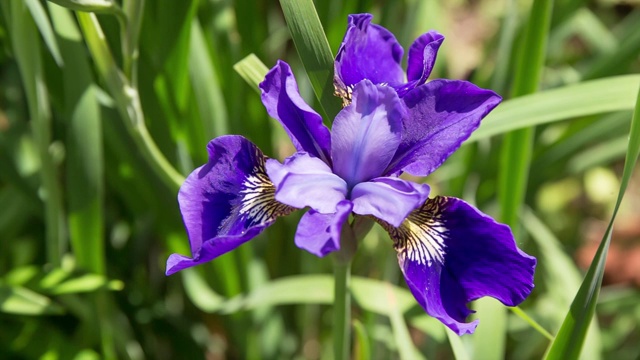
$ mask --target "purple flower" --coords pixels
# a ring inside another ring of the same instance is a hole
[[[424,50],[420,61],[426,64],[414,83],[402,83],[399,75],[389,71],[391,62],[398,63],[403,51],[387,30],[375,25],[366,26],[371,16],[354,15],[336,62],[340,77],[349,90],[349,100],[334,120],[331,133],[323,124],[321,117],[305,103],[299,94],[295,79],[287,63],[279,61],[260,85],[263,102],[269,114],[283,125],[297,151],[282,163],[268,158],[250,141],[240,136],[221,136],[208,144],[209,162],[191,173],[180,190],[178,200],[190,241],[193,258],[173,253],[167,261],[167,275],[209,261],[235,248],[259,234],[279,217],[298,209],[310,208],[302,217],[295,235],[296,245],[318,256],[323,256],[340,248],[340,234],[343,226],[348,226],[349,215],[372,217],[391,235],[408,287],[424,309],[460,335],[473,332],[478,322],[464,323],[471,311],[465,304],[482,296],[492,296],[510,307],[519,304],[532,290],[535,259],[519,250],[509,229],[460,199],[438,196],[429,200],[429,186],[398,178],[402,172],[423,176],[433,172],[478,127],[480,120],[500,102],[500,96],[464,81],[434,81],[421,85],[416,81],[427,77],[436,54]],[[383,73],[377,73],[359,52],[375,55]],[[365,35],[352,35],[359,18]],[[410,74],[414,74],[416,65],[410,66]]]

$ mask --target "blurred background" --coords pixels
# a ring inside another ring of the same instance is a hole
[[[183,0],[179,1],[127,0],[118,3],[125,15],[115,13],[109,0],[95,1],[96,17],[55,5],[80,6],[83,1],[3,0],[0,4],[0,359],[331,359],[332,262],[297,249],[292,240],[300,213],[281,219],[256,239],[211,263],[165,278],[165,261],[171,252],[191,255],[176,199],[180,178],[207,161],[206,143],[221,134],[242,134],[257,144],[267,156],[282,159],[295,151],[279,125],[267,116],[256,88],[234,70],[234,65],[252,53],[269,68],[280,58],[292,65],[303,97],[319,110],[278,1]],[[603,236],[616,199],[626,148],[633,105],[622,107],[603,107],[585,116],[568,115],[536,127],[526,194],[515,231],[519,247],[538,258],[535,291],[519,308],[543,328],[555,335]],[[520,316],[487,299],[475,303],[481,323],[476,334],[452,339],[441,324],[425,315],[407,291],[389,238],[377,225],[360,245],[353,267],[354,358],[363,359],[407,358],[404,346],[429,359],[463,358],[462,348],[471,359],[534,359],[542,357],[550,341]],[[419,34],[435,28],[446,36],[431,78],[466,79],[510,98],[516,60],[528,52],[519,48],[530,13],[531,1],[482,0],[426,1],[325,0],[314,3],[333,53],[338,50],[350,13],[371,12],[375,22],[391,30],[406,49]],[[640,3],[636,0],[557,0],[553,3],[540,88],[541,92],[591,80],[640,72]],[[633,175],[614,230],[603,286],[582,356],[589,359],[638,359],[640,349],[640,175]],[[461,197],[488,213],[500,218],[497,196],[502,132],[467,143],[427,180],[434,193]],[[632,83],[630,97],[634,99],[640,78],[623,77]],[[524,113],[535,117],[540,103]]]

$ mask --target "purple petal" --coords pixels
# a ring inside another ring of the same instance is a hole
[[[416,85],[421,85],[427,80],[432,70],[435,63],[438,50],[444,40],[444,36],[436,31],[432,30],[417,38],[411,46],[409,50],[408,57],[407,77],[409,81],[417,81]]]
[[[280,121],[298,151],[304,151],[330,164],[329,151],[331,146],[330,133],[328,129],[322,122],[321,116],[305,103],[300,95],[296,81],[288,64],[279,60],[276,65],[266,75],[265,79],[259,86],[262,91],[262,101],[270,116]]]
[[[333,174],[329,166],[317,158],[313,157],[306,153],[297,153],[285,160],[284,165],[273,159],[268,160],[266,166],[267,173],[276,187],[275,199],[279,202],[298,208],[303,208],[307,206],[323,214],[335,212],[336,205],[345,198],[347,191],[347,186],[344,180]]]
[[[357,184],[353,189],[351,193],[351,199],[354,205],[353,212],[362,215],[372,215],[396,227],[400,226],[407,216],[415,209],[421,205],[427,200],[430,189],[428,185],[424,184],[418,184],[410,181],[406,181],[399,178],[385,177],[374,179],[370,181]]]
[[[343,200],[337,204],[334,214],[321,214],[311,209],[301,217],[295,236],[295,242],[297,246],[308,251],[317,256],[322,257],[340,248],[340,236],[342,227],[348,218],[353,206],[349,200]]]
[[[349,16],[347,29],[342,43],[336,56],[335,65],[336,82],[342,86],[348,87],[356,84],[365,78],[376,84],[400,84],[405,82],[404,73],[400,65],[402,58],[403,50],[392,33],[383,27],[375,24],[371,24],[372,14],[357,14]]]
[[[189,258],[178,254],[171,255],[167,262],[167,276],[185,268],[206,262],[231,250],[254,237],[274,222],[277,217],[290,213],[294,209],[278,202],[274,199],[275,188],[265,173],[264,164],[264,155],[252,142],[240,136],[223,136],[212,140],[208,145],[209,159],[208,163],[192,172],[181,186],[178,196],[180,209],[189,239],[193,258]]]
[[[464,323],[465,319],[472,312],[465,304],[484,296],[491,296],[508,306],[516,306],[530,294],[533,288],[533,278],[536,260],[518,249],[508,226],[497,223],[491,218],[460,199],[445,197],[437,197],[426,201],[422,207],[411,214],[399,229],[382,223],[389,232],[398,253],[399,263],[410,290],[427,313],[436,318],[460,335],[473,332],[478,322]]]
[[[408,107],[408,116],[405,117],[402,141],[394,158],[385,173],[396,173],[402,171],[418,176],[425,176],[431,173],[444,162],[479,125],[482,118],[498,105],[501,100],[500,96],[490,90],[482,89],[469,82],[454,80],[435,80],[416,88],[407,93],[403,99]]]
[[[355,86],[352,103],[339,112],[334,122],[332,130],[332,155],[334,166],[334,172],[347,181],[349,188],[360,182],[366,181],[380,175],[388,165],[401,142],[402,120],[406,113],[406,109],[393,88],[386,86],[374,85],[369,80],[364,80]]]

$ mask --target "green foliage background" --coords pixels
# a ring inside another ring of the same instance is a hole
[[[606,285],[601,287],[608,249],[630,253],[640,248],[638,174],[633,175],[640,145],[640,108],[637,104],[640,81],[640,2],[603,0],[348,1],[146,0],[3,0],[0,4],[0,359],[49,359],[233,359],[332,358],[332,317],[333,285],[331,259],[319,259],[294,247],[293,237],[299,214],[281,220],[248,244],[205,265],[165,278],[164,265],[169,253],[191,254],[176,202],[177,187],[189,172],[206,161],[206,142],[226,133],[243,134],[270,156],[281,159],[294,152],[286,135],[262,107],[256,85],[278,58],[292,64],[303,96],[329,121],[341,102],[331,96],[332,58],[342,39],[349,13],[373,12],[375,21],[391,30],[406,49],[419,34],[435,28],[446,36],[432,78],[463,78],[502,94],[505,99],[464,146],[427,180],[437,193],[461,197],[512,226],[520,247],[538,258],[535,289],[528,301],[510,311],[489,298],[473,304],[481,321],[476,334],[458,338],[421,310],[405,287],[389,238],[377,226],[361,243],[352,268],[353,324],[353,357],[357,359],[533,359],[537,358],[634,359],[640,357],[640,276],[607,266]],[[589,271],[576,265],[575,256],[590,246],[586,239],[595,237]],[[619,212],[616,227],[636,229],[625,243],[612,225]],[[617,257],[617,264],[633,263],[633,257]],[[609,228],[591,226],[609,220]]]

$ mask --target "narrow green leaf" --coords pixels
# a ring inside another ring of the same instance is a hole
[[[189,65],[189,75],[198,107],[200,116],[202,120],[205,132],[206,140],[228,133],[228,118],[222,90],[216,75],[212,60],[209,54],[203,31],[197,19],[194,19],[191,24],[191,29]]]
[[[587,332],[590,323],[594,314],[604,272],[604,268],[610,242],[615,219],[640,153],[640,89],[638,89],[635,108],[631,123],[631,127],[626,157],[618,197],[609,223],[599,247],[579,290],[556,337],[555,341],[551,344],[546,359],[575,359],[579,357]]]
[[[185,290],[189,298],[194,304],[197,307],[202,311],[211,313],[219,310],[222,306],[225,299],[220,295],[213,291],[211,288],[197,271],[196,269],[186,269],[181,272]]]
[[[468,353],[462,341],[461,337],[448,328],[446,328],[445,331],[456,360],[470,360],[471,358]]]
[[[354,340],[355,340],[354,349],[353,359],[358,360],[371,360],[370,340],[365,327],[361,322],[356,319],[353,320]]]
[[[500,220],[510,226],[515,235],[518,236],[518,215],[526,194],[530,165],[533,148],[534,128],[530,127],[517,130],[505,135],[500,152],[500,168],[498,174],[498,188],[497,193],[500,206]],[[514,73],[514,80],[512,85],[511,94],[513,98],[537,92],[542,72],[544,66],[553,4],[553,0],[534,0],[531,9],[529,18],[525,29],[523,40],[519,45],[519,56]],[[486,299],[478,302],[480,306],[489,307],[492,321],[489,327],[480,327],[473,338],[476,349],[487,359],[504,359],[506,348],[506,310],[490,300]]]
[[[579,117],[616,111],[633,109],[635,100],[634,93],[640,80],[640,75],[626,75],[588,81],[556,89],[543,91],[538,93],[504,101],[482,121],[481,125],[473,134],[467,142],[477,141],[518,129]]]
[[[64,224],[64,210],[62,204],[62,196],[56,166],[49,151],[52,140],[51,129],[51,117],[39,44],[39,39],[34,23],[23,2],[19,1],[11,1],[11,34],[16,58],[24,84],[30,115],[32,119],[31,128],[37,147],[41,165],[40,172],[44,194],[47,254],[47,259],[53,266],[58,266],[66,247]]]
[[[233,66],[235,70],[254,90],[260,94],[260,90],[258,86],[264,79],[269,69],[264,64],[254,53],[248,55]]]
[[[334,67],[334,58],[327,39],[312,0],[280,0],[285,19],[298,53],[313,87],[316,96],[326,117],[327,117],[331,122],[340,109],[340,102],[334,95],[333,75]]]
[[[78,293],[94,292],[94,291],[102,289],[115,290],[122,290],[124,286],[123,281],[113,280],[107,280],[104,276],[96,274],[86,274],[81,276],[71,278],[49,289],[48,292],[55,295]]]
[[[45,10],[40,1],[36,0],[25,0],[25,2],[45,42],[45,43],[56,63],[60,67],[64,66],[64,61],[60,53],[60,50],[50,22]]]
[[[21,286],[10,286],[0,284],[0,312],[24,315],[43,315],[62,314],[63,310],[61,307],[55,304],[48,298]]]
[[[521,309],[518,307],[509,307],[509,309],[515,314],[526,322],[533,328],[548,339],[553,341],[554,337],[545,329],[538,323]]]
[[[392,329],[395,340],[401,359],[405,360],[420,359],[425,359],[414,346],[401,310],[400,306],[398,306],[396,298],[396,293],[391,285],[387,283],[386,286],[385,296],[387,303],[387,313],[390,319]]]
[[[80,32],[70,12],[56,5],[50,4],[50,9],[56,32],[59,38],[65,63],[63,81],[66,117],[68,121],[67,128],[67,190],[69,207],[68,212],[69,233],[72,245],[78,264],[86,270],[100,274],[105,274],[103,203],[104,182],[103,177],[103,152],[101,115],[92,78],[92,72],[85,55],[86,53]]]

